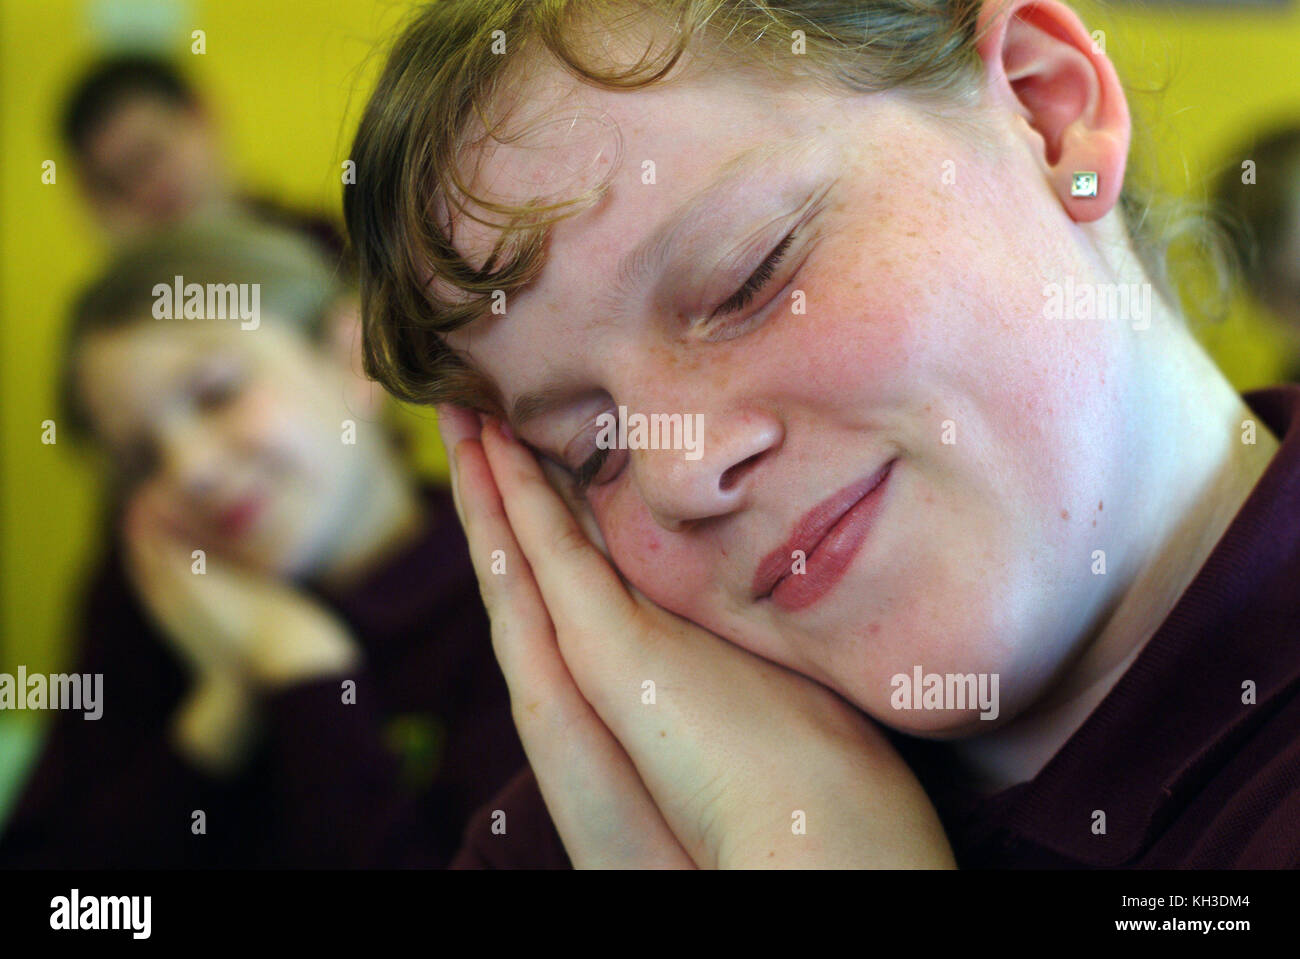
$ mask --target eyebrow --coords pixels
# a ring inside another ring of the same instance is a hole
[[[681,234],[711,215],[707,201],[716,195],[734,189],[757,172],[760,167],[783,153],[791,153],[806,146],[798,142],[758,143],[723,162],[710,181],[690,193],[639,243],[621,259],[615,272],[615,279],[609,290],[599,298],[601,303],[616,303],[631,296],[631,292],[662,266]],[[510,423],[516,429],[568,402],[570,391],[562,386],[552,386],[522,394],[511,404]]]
[[[512,405],[510,419],[513,428],[517,429],[526,423],[566,403],[569,395],[569,390],[561,386],[551,386],[540,390],[523,394],[517,398]]]

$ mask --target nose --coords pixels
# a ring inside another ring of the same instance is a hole
[[[678,531],[690,524],[725,515],[742,508],[749,496],[756,476],[764,462],[781,446],[784,438],[784,426],[775,415],[751,407],[722,412],[682,413],[682,438],[693,439],[695,447],[683,449],[632,449],[629,454],[641,495],[656,523],[668,531]]]
[[[198,422],[172,424],[160,438],[160,451],[163,461],[164,474],[171,487],[193,501],[201,501],[217,488],[222,458],[222,452],[215,437]]]

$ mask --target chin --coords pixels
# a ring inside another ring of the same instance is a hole
[[[985,720],[980,718],[979,711],[922,714],[916,713],[901,713],[886,706],[885,711],[888,715],[877,716],[877,721],[900,733],[922,739],[943,742],[974,738],[991,732],[1006,725],[1015,716],[1004,709],[1000,711],[996,719]]]
[[[925,738],[952,739],[985,733],[1004,723],[1011,711],[1011,700],[1003,672],[997,670],[995,661],[983,664],[977,669],[960,669],[949,655],[946,662],[932,661],[923,665],[911,663],[890,672],[873,691],[871,714],[881,723],[900,732]],[[888,688],[883,697],[879,689],[882,685]]]
[[[313,552],[305,548],[291,549],[281,551],[278,555],[267,557],[263,568],[271,575],[288,580],[302,580],[310,577],[319,568],[319,557]]]

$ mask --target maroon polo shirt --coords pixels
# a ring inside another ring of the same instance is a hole
[[[421,488],[425,520],[418,534],[344,588],[305,587],[347,624],[364,657],[351,674],[298,681],[260,696],[262,738],[238,778],[218,780],[191,764],[170,742],[170,722],[193,681],[171,644],[156,630],[129,584],[116,539],[85,595],[75,671],[103,674],[103,718],[87,722],[77,710],[57,713],[13,816],[0,830],[0,868],[307,867],[447,867],[473,811],[504,786],[526,760],[512,721],[507,688],[491,649],[489,622],[481,601],[465,540],[448,491],[431,485]],[[194,833],[194,811],[204,812],[206,832]],[[356,683],[351,696],[341,690],[345,678]]]
[[[891,738],[920,778],[937,808],[961,868],[1271,868],[1300,866],[1300,388],[1292,384],[1245,394],[1247,404],[1280,441],[1280,448],[1201,570],[1129,669],[1078,730],[1034,778],[987,797],[977,796],[953,781],[945,745],[890,732]],[[568,863],[530,772],[526,767],[503,792],[473,817],[453,866],[560,868]],[[506,812],[507,834],[493,834],[491,812]],[[1254,702],[1246,694],[1246,683],[1253,683]]]

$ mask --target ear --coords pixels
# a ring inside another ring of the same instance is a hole
[[[349,294],[338,298],[326,311],[321,332],[322,349],[341,367],[345,377],[348,407],[369,420],[377,417],[383,405],[385,394],[381,386],[364,375],[362,362],[361,317],[359,300],[355,295]]]
[[[988,88],[998,102],[1024,119],[1031,137],[1049,183],[1071,218],[1080,223],[1097,221],[1115,206],[1122,188],[1131,133],[1130,117],[1123,89],[1112,63],[1098,47],[1075,12],[1057,0],[987,0],[980,13],[978,51],[985,64]],[[1097,173],[1097,195],[1088,197],[1071,195],[1075,172]]]

